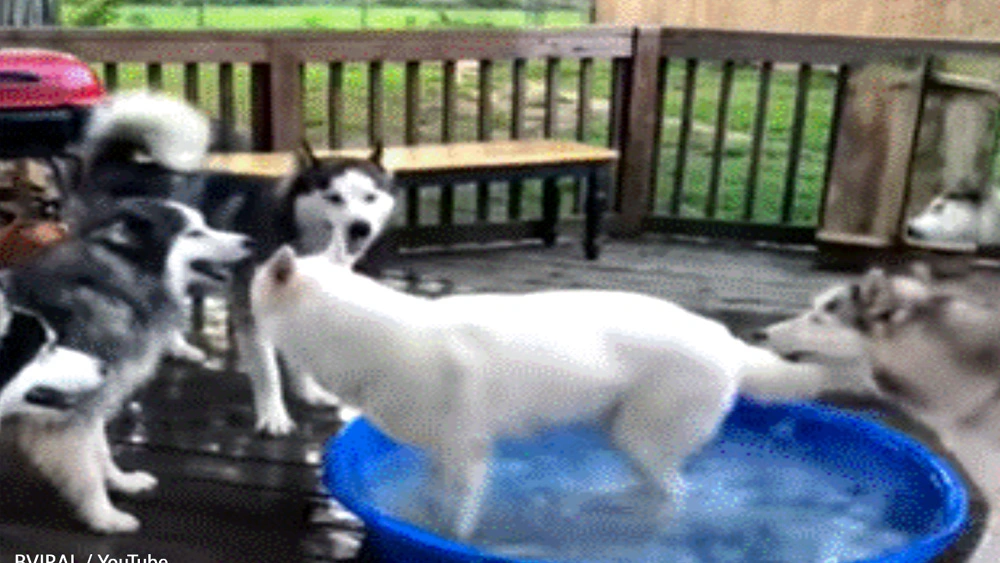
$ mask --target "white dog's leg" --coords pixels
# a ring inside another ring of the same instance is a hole
[[[628,455],[651,487],[662,496],[662,505],[657,511],[665,519],[678,511],[683,501],[683,484],[680,469],[685,459],[697,451],[713,437],[722,420],[728,412],[735,397],[735,381],[716,369],[692,363],[687,365],[676,362],[667,369],[679,372],[701,373],[705,382],[716,381],[716,385],[702,385],[686,388],[677,386],[676,382],[689,375],[661,373],[648,377],[630,391],[618,408],[611,425],[611,437],[616,446]]]
[[[208,358],[207,354],[201,349],[187,341],[186,337],[182,331],[176,331],[169,346],[168,355],[174,358],[193,363],[200,364],[205,363]]]
[[[287,435],[295,430],[295,423],[289,414],[283,398],[279,368],[274,347],[254,331],[253,335],[237,331],[236,335],[242,361],[251,380],[255,413],[257,418],[256,427],[257,431],[270,435],[277,436]]]
[[[447,517],[450,532],[459,540],[467,540],[473,536],[478,524],[488,468],[489,447],[484,444],[477,446],[470,444],[463,445],[456,444],[439,456],[435,456],[434,474],[437,491],[439,495],[437,510]]]
[[[126,533],[138,531],[140,521],[132,515],[118,509],[111,503],[105,481],[103,458],[99,443],[103,441],[103,431],[97,432],[98,426],[89,421],[74,420],[67,424],[52,425],[48,423],[31,421],[26,418],[23,427],[19,429],[20,450],[25,454],[29,461],[57,490],[76,512],[78,517],[93,531],[101,533]]]
[[[122,470],[114,461],[107,435],[105,422],[102,420],[97,422],[97,427],[94,431],[95,435],[95,445],[101,464],[105,480],[110,490],[132,495],[152,490],[157,486],[159,480],[153,475],[144,471],[135,471],[127,472]]]
[[[290,434],[295,428],[295,423],[289,414],[283,398],[280,373],[275,348],[256,328],[249,300],[249,284],[252,271],[237,270],[229,307],[230,320],[238,354],[238,368],[250,377],[256,421],[256,430],[266,435],[279,436]]]

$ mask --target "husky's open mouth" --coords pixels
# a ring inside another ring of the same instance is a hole
[[[231,277],[231,265],[214,262],[207,260],[196,260],[191,263],[191,269],[196,273],[218,283],[227,283]]]
[[[372,233],[371,226],[367,223],[357,222],[350,225],[347,230],[347,252],[352,256],[357,255],[363,248],[365,243]]]
[[[781,357],[786,360],[793,363],[808,363],[817,360],[819,356],[816,352],[804,351],[793,351],[781,354]]]

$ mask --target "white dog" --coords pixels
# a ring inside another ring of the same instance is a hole
[[[785,362],[774,354],[739,341],[722,324],[687,311],[670,302],[638,294],[604,291],[553,291],[523,295],[472,295],[427,299],[391,289],[325,257],[298,258],[286,247],[259,268],[251,287],[251,304],[261,332],[295,367],[309,369],[323,386],[359,409],[393,439],[425,448],[433,457],[439,527],[459,538],[468,538],[475,529],[492,443],[499,437],[531,434],[547,427],[579,421],[601,421],[612,440],[634,463],[667,511],[679,492],[681,463],[711,438],[741,389],[769,399],[812,396],[823,386],[825,373],[818,368]]]

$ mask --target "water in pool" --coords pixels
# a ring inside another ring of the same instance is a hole
[[[893,520],[890,494],[877,484],[829,472],[791,452],[795,424],[790,419],[774,426],[765,438],[750,435],[744,444],[731,436],[722,443],[714,443],[689,460],[684,472],[686,484],[685,502],[668,526],[649,518],[648,495],[643,495],[639,481],[623,459],[596,430],[578,427],[558,430],[532,440],[501,443],[491,469],[491,482],[481,523],[472,543],[487,551],[524,558],[596,562],[753,563],[830,563],[868,558],[908,543],[912,536],[887,524]],[[374,504],[389,515],[420,525],[426,522],[424,497],[427,462],[421,451],[401,447],[378,459],[365,481]]]

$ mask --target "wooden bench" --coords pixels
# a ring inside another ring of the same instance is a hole
[[[585,218],[583,240],[584,253],[588,259],[596,259],[599,253],[598,238],[607,199],[612,190],[614,166],[618,156],[615,150],[574,142],[554,140],[518,140],[441,144],[428,144],[404,147],[386,147],[382,164],[394,174],[397,187],[409,191],[407,215],[410,224],[416,224],[418,212],[416,191],[424,186],[493,181],[514,181],[532,178],[544,179],[540,228],[531,234],[542,239],[547,246],[556,241],[560,201],[559,192],[554,180],[559,177],[570,176],[587,179],[583,206]],[[208,169],[269,176],[281,176],[294,170],[295,160],[293,153],[232,153],[212,155],[207,165]],[[318,157],[345,156],[367,156],[371,149],[349,149],[332,151],[317,151]]]

